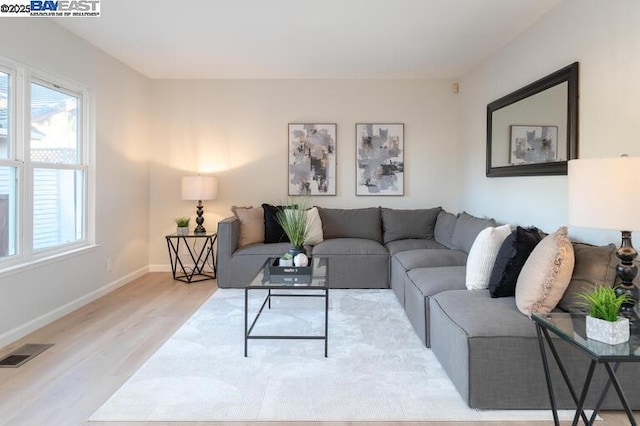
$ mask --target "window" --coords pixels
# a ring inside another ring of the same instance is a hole
[[[75,84],[59,80],[22,66],[8,63],[0,58],[0,225],[0,268],[75,249],[89,243],[88,216],[89,148],[88,93]]]

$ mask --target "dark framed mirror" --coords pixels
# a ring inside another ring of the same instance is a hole
[[[487,105],[487,128],[486,177],[519,176],[567,175],[567,161],[578,157],[578,63],[576,62]]]

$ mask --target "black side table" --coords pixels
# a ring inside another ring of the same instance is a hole
[[[217,233],[192,233],[185,235],[180,235],[174,234],[166,235],[166,240],[170,258],[172,271],[174,279],[188,283],[198,282],[211,279],[215,279],[217,275],[216,262],[214,250],[214,245],[217,239]],[[182,243],[185,246],[189,255],[191,263],[184,264],[180,257],[180,249]],[[206,270],[208,260],[210,260],[211,271]],[[201,243],[202,247],[198,248]]]
[[[548,360],[545,349],[545,341],[549,348],[577,407],[572,424],[577,425],[581,417],[585,425],[592,425],[595,420],[611,386],[613,386],[626,413],[630,424],[637,425],[632,411],[616,375],[620,363],[629,362],[640,362],[640,340],[637,335],[632,335],[629,342],[616,345],[609,345],[586,338],[585,328],[586,318],[584,314],[556,313],[549,314],[533,314],[532,318],[536,326],[538,341],[543,363],[545,376],[555,425],[559,425],[556,406]],[[556,349],[549,332],[551,332],[588,356],[591,361],[582,391],[579,398]],[[594,408],[592,416],[588,418],[583,410],[585,402],[592,380],[594,371],[597,364],[603,365],[609,377]]]

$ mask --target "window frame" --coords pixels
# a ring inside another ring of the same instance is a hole
[[[0,159],[0,166],[16,167],[16,231],[16,254],[0,258],[0,274],[7,270],[69,253],[74,253],[81,249],[95,245],[95,104],[93,90],[83,85],[69,80],[7,59],[0,56],[0,71],[10,75],[8,107],[8,159]],[[74,241],[34,250],[34,221],[33,206],[34,184],[33,180],[35,169],[80,171],[83,175],[82,203],[82,218],[76,218],[82,221],[82,238]],[[77,129],[78,141],[78,162],[73,164],[65,163],[58,164],[31,160],[31,83],[37,84],[76,97],[78,101]]]

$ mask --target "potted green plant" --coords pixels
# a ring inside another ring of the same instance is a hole
[[[588,308],[588,314],[586,318],[586,331],[588,339],[592,339],[613,345],[625,342],[629,340],[630,333],[629,328],[629,320],[619,316],[620,307],[626,302],[631,300],[630,296],[626,294],[617,295],[614,288],[603,286],[597,286],[592,292],[579,295],[585,302]]]
[[[189,225],[190,217],[177,217],[175,220],[176,226],[177,224],[177,229],[176,234],[179,235],[188,235],[189,231]]]
[[[293,258],[299,253],[305,253],[304,242],[308,235],[307,221],[306,217],[307,203],[306,198],[302,197],[298,199],[290,199],[287,207],[276,212],[276,219],[283,229],[291,244],[290,252]]]
[[[287,252],[282,255],[279,260],[279,266],[281,266],[288,267],[293,266],[293,257],[291,253]]]

